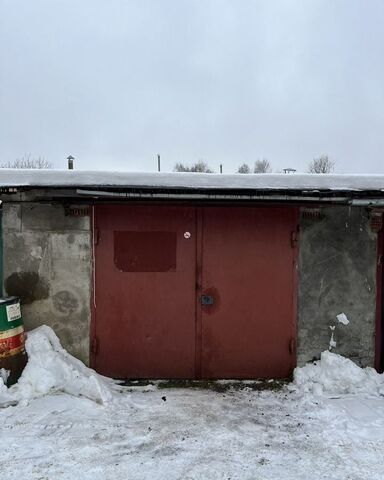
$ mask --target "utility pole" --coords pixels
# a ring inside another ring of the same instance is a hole
[[[158,165],[158,172],[162,171],[161,170],[161,167],[160,154],[157,155]]]

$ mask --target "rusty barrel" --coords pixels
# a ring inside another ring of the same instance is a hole
[[[9,372],[9,376],[6,384],[9,386],[17,382],[27,362],[27,357],[25,349],[25,342],[23,322],[21,312],[19,297],[9,297],[5,298],[0,298],[0,369],[3,368]]]

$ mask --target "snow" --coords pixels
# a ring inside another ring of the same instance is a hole
[[[0,395],[5,392],[6,392],[6,387],[4,378],[1,374],[0,377]],[[0,369],[3,370],[5,369]]]
[[[330,352],[324,352],[320,361],[295,370],[295,382],[279,390],[252,390],[250,382],[219,382],[221,389],[225,386],[230,389],[224,392],[193,388],[162,388],[157,382],[149,388],[136,386],[124,387],[97,375],[65,352],[52,331],[42,326],[28,335],[27,343],[29,363],[17,388],[11,387],[8,391],[25,393],[19,398],[29,399],[0,410],[0,460],[2,480],[12,480],[16,477],[33,479],[126,480],[162,479],[211,480],[221,479],[306,480],[382,480],[384,476],[384,418],[383,377],[370,369],[362,369],[349,360]],[[101,387],[95,388],[93,382],[100,382]],[[107,402],[101,400],[107,390]]]
[[[297,387],[304,392],[311,392],[317,394],[325,393],[330,395],[351,394],[357,394],[361,393],[373,396],[384,396],[384,374],[379,374],[372,368],[360,368],[351,360],[329,351],[324,351],[321,355],[321,360],[300,368],[296,368],[294,372],[294,382]]]
[[[382,480],[384,468],[384,404],[382,399],[361,397],[338,399],[319,399],[294,392],[258,392],[246,389],[219,393],[207,390],[181,389],[156,390],[151,392],[136,391],[116,393],[113,402],[104,406],[86,399],[58,393],[31,400],[28,406],[20,405],[0,410],[0,434],[3,439],[0,458],[2,480],[13,480],[17,474],[19,478],[42,479],[57,479],[102,480],[110,478],[121,480],[157,479],[162,480],[190,479],[213,480],[219,479],[308,480],[340,480],[353,479]]]
[[[336,316],[336,317],[338,321],[344,325],[348,325],[350,322],[345,313],[341,313]]]
[[[10,373],[9,370],[3,369],[5,368],[0,368],[0,383],[2,380],[3,384],[5,384],[8,378]],[[1,392],[1,388],[0,390]]]
[[[180,188],[189,189],[212,189],[287,190],[322,191],[326,190],[341,191],[371,191],[382,192],[384,188],[384,175],[317,174],[223,174],[187,173],[164,173],[134,172],[63,170],[50,170],[0,169],[0,187],[20,187],[24,186],[47,187],[122,187]]]
[[[62,347],[58,338],[50,327],[44,325],[26,334],[26,349],[28,356],[28,362],[17,384],[9,388],[8,393],[12,399],[19,401],[27,401],[36,397],[59,391],[65,392],[72,395],[85,397],[100,403],[106,403],[112,399],[112,388],[114,384],[111,380],[101,376],[91,369],[87,368],[82,362],[72,356]]]
[[[329,326],[329,327],[331,331],[331,336],[329,344],[329,350],[332,350],[332,348],[336,348],[337,344],[338,343],[334,340],[334,336],[335,326]]]

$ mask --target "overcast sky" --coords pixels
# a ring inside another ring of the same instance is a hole
[[[289,166],[304,172],[312,158],[326,153],[335,161],[337,173],[384,173],[384,1],[380,0],[216,0],[0,0],[0,164],[29,154],[43,157],[59,168],[65,168],[67,155],[73,154],[77,169],[155,170],[157,153],[161,154],[163,170],[171,171],[176,161],[190,163],[203,158],[217,171],[221,162],[225,173],[233,173],[242,162],[252,163],[261,156],[269,159],[275,171]]]

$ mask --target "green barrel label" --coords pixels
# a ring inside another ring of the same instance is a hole
[[[15,304],[8,305],[6,306],[6,310],[8,322],[12,322],[21,318],[21,314],[20,303],[13,303]]]

